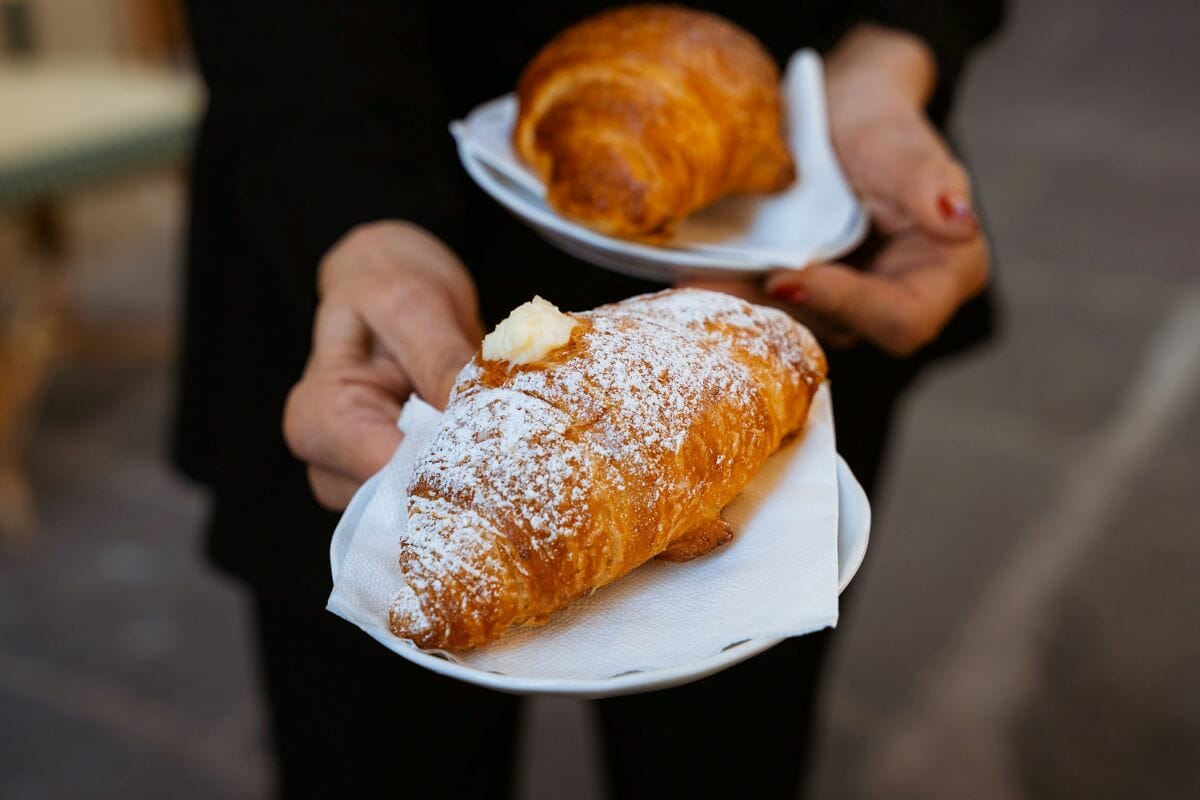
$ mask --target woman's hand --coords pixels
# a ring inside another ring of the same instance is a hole
[[[343,509],[359,486],[389,460],[402,436],[395,425],[403,402],[414,389],[424,400],[443,408],[457,373],[473,355],[482,336],[473,282],[455,255],[425,230],[403,222],[378,222],[353,229],[328,252],[319,271],[320,303],[317,310],[312,349],[304,374],[289,395],[283,420],[284,436],[293,453],[308,464],[309,480],[318,501],[328,508]]]
[[[856,268],[843,263],[818,263],[801,270],[780,270],[769,276],[762,287],[708,281],[703,284],[762,302],[769,296],[811,327],[827,344],[844,347],[864,339],[893,354],[908,355],[934,339],[961,304],[984,288],[988,274],[988,253],[973,209],[968,175],[922,111],[935,83],[935,63],[924,43],[906,33],[864,24],[852,30],[826,61],[826,83],[832,140],[849,183],[867,206],[875,233],[882,236],[881,244]]]

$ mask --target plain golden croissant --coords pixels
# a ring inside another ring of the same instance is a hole
[[[460,374],[444,417],[419,455],[408,488],[408,521],[401,541],[400,563],[406,584],[389,609],[391,631],[426,648],[464,649],[494,640],[514,624],[541,624],[554,611],[658,556],[680,561],[696,557],[729,540],[734,534],[719,515],[785,438],[803,428],[813,394],[825,377],[825,357],[810,332],[781,311],[755,306],[728,295],[700,290],[670,290],[567,316],[539,298],[519,308],[485,340],[483,350]]]
[[[621,8],[593,16],[559,34],[528,64],[518,83],[519,113],[513,136],[516,151],[548,185],[548,204],[564,215],[611,235],[637,238],[661,234],[689,214],[729,193],[778,191],[793,182],[796,168],[784,139],[778,68],[754,36],[713,14],[678,7],[646,5]]]

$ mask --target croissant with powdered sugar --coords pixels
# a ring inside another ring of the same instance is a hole
[[[558,609],[655,557],[686,561],[727,542],[734,533],[719,515],[786,437],[803,428],[814,392],[825,378],[826,360],[813,336],[784,312],[752,305],[726,294],[697,290],[667,290],[576,314],[563,314],[540,297],[518,309],[485,340],[482,350],[459,376],[444,416],[419,456],[408,486],[408,518],[400,546],[400,563],[406,584],[390,609],[390,630],[424,648],[463,649],[493,641],[513,625],[542,623]]]

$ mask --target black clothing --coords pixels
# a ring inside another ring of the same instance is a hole
[[[279,765],[278,794],[291,798],[505,798],[512,784],[519,699],[437,675],[400,658],[341,619],[321,609],[301,609],[259,595],[255,607],[272,738]]]
[[[766,652],[708,678],[672,689],[601,700],[595,704],[601,724],[611,797],[632,800],[672,798],[796,798],[798,779],[804,772],[808,740],[814,717],[816,680],[831,634],[830,630],[787,640]]]
[[[281,766],[278,790],[282,797],[406,797],[434,800],[505,798],[512,788],[520,698],[479,688],[434,674],[400,658],[337,617],[257,597],[255,610],[276,756]],[[604,737],[610,796],[617,798],[792,798],[802,766],[814,698],[814,676],[829,639],[829,631],[785,641],[767,652],[702,681],[668,690],[597,701],[594,708]]]
[[[488,755],[465,744],[478,729],[511,731],[515,701],[419,671],[322,610],[330,589],[328,542],[337,519],[313,501],[302,466],[288,453],[280,431],[284,400],[307,358],[315,304],[315,271],[322,254],[355,224],[386,218],[408,219],[432,231],[459,253],[477,280],[485,322],[492,323],[537,292],[566,309],[582,309],[661,287],[582,264],[548,246],[471,184],[458,163],[446,125],[480,102],[510,91],[522,67],[552,35],[601,5],[587,2],[410,3],[393,0],[270,3],[259,0],[193,0],[189,8],[197,55],[209,89],[209,105],[195,154],[188,254],[187,297],[175,450],[181,469],[213,491],[209,541],[212,559],[254,588],[284,787],[318,788],[339,757],[360,744],[339,740],[369,713],[378,713],[384,733],[399,736],[408,715],[477,707],[479,712],[413,731],[431,744],[419,757],[435,764],[454,740],[456,753],[506,777],[512,736],[495,733]],[[688,687],[600,705],[615,782],[629,796],[696,764],[715,736],[729,765],[757,764],[764,780],[794,784],[822,635],[786,643],[743,666]],[[802,45],[826,50],[862,18],[912,30],[932,45],[942,75],[929,114],[943,123],[966,53],[999,24],[1000,2],[819,1],[790,3],[742,1],[704,4],[756,34],[781,63]],[[830,353],[839,449],[869,491],[874,481],[896,398],[927,357],[963,347],[989,327],[986,300],[965,307],[945,334],[921,359],[892,359],[870,348]],[[697,738],[676,735],[677,749],[663,752],[658,771],[634,761],[639,736],[686,720]],[[754,726],[788,744],[772,772],[746,732]],[[684,698],[712,695],[709,732]],[[701,769],[703,795],[729,779]],[[380,743],[379,757],[393,763],[407,755]],[[687,786],[671,777],[665,786]]]

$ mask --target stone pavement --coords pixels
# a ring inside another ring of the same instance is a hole
[[[1200,277],[1191,236],[1200,217],[1200,99],[1198,95],[1200,7],[1192,2],[1015,3],[1006,31],[970,73],[958,125],[993,235],[1005,312],[1005,334],[985,351],[938,368],[913,392],[895,447],[872,549],[826,683],[824,728],[811,788],[816,798],[1170,798],[1200,796],[1200,545]],[[116,363],[68,362],[57,373],[30,456],[42,517],[43,533],[23,548],[0,550],[0,797],[263,797],[270,784],[261,742],[262,721],[242,597],[197,557],[202,499],[165,469],[163,447],[171,389],[169,367],[154,359]],[[71,207],[85,307],[101,317],[164,320],[172,315],[181,194],[168,181],[85,196]],[[600,797],[594,741],[581,703],[540,700],[532,704],[521,771],[522,798]],[[20,249],[0,224],[0,258]]]

